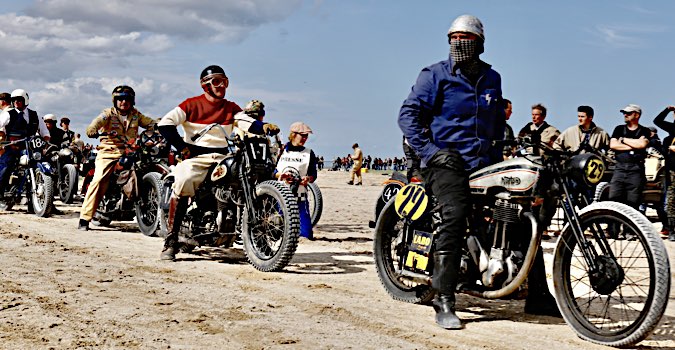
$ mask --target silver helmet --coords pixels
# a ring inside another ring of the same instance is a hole
[[[454,20],[451,25],[448,31],[448,35],[449,37],[452,33],[459,32],[471,33],[477,36],[484,42],[485,40],[483,25],[481,21],[477,17],[470,15],[461,15]]]

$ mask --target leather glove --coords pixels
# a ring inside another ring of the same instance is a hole
[[[273,135],[271,136],[278,134],[280,130],[278,126],[274,124],[270,123],[265,123],[262,128],[263,128],[264,133],[268,135]]]
[[[458,151],[449,149],[442,149],[432,156],[432,157],[428,163],[428,166],[440,168],[444,168],[459,172],[464,172],[465,170],[464,164],[466,164]]]

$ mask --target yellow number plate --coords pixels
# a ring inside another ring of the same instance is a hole
[[[419,219],[425,211],[427,207],[429,199],[422,185],[416,184],[408,184],[397,192],[395,199],[395,209],[399,216],[413,220],[413,221]]]

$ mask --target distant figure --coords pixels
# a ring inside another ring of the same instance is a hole
[[[346,184],[353,185],[362,185],[362,179],[361,170],[363,163],[363,155],[362,151],[359,147],[358,143],[354,143],[352,146],[354,152],[351,156],[352,162],[353,160],[353,165],[352,169],[350,173],[350,181]],[[355,176],[358,180],[358,183],[354,183]]]
[[[71,145],[75,138],[75,134],[74,131],[70,130],[69,123],[70,125],[70,119],[67,117],[63,117],[62,119],[61,117],[60,125],[64,133],[62,140],[62,142],[67,142],[69,146],[70,145]]]
[[[512,102],[507,99],[502,99],[505,106],[505,119],[507,122],[505,125],[505,130],[504,141],[510,141],[515,140],[515,136],[514,132],[512,128],[508,123],[509,119],[512,114]],[[512,158],[515,150],[515,147],[511,145],[505,145],[503,149],[503,156],[504,160]]]

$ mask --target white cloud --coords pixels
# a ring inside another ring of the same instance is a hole
[[[244,39],[254,29],[266,23],[283,20],[296,10],[302,2],[301,0],[255,0],[221,1],[163,0],[137,0],[125,1],[91,0],[86,2],[67,0],[42,0],[27,9],[26,13],[32,16],[59,19],[77,24],[95,33],[110,31],[117,32],[149,32],[190,39],[206,39],[215,41],[238,42]]]
[[[603,45],[615,48],[623,48],[642,47],[645,41],[643,36],[656,33],[664,33],[668,28],[664,26],[646,25],[625,25],[597,25],[590,31]]]

